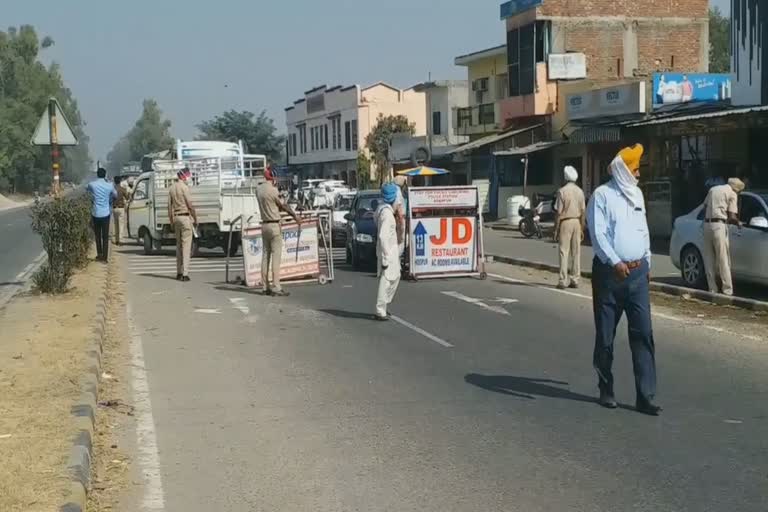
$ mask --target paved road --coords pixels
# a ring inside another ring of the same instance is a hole
[[[686,325],[670,314],[655,320],[663,417],[651,418],[625,408],[609,412],[592,403],[596,381],[591,368],[592,327],[589,296],[492,277],[485,282],[471,279],[403,283],[393,312],[399,320],[383,324],[369,320],[376,281],[371,275],[340,269],[333,285],[294,287],[290,298],[273,299],[223,285],[222,261],[212,258],[196,261],[191,284],[176,283],[171,256],[146,258],[130,247],[122,257],[132,327],[132,368],[137,427],[134,486],[123,505],[125,511],[450,511],[763,511],[768,510],[768,370],[768,344],[734,334]],[[625,405],[635,399],[627,343],[623,326],[617,349],[618,399]],[[508,270],[501,265],[491,267],[495,274]]]
[[[31,231],[31,222],[29,208],[23,207],[10,210],[0,211],[0,234],[3,249],[0,253],[0,290],[14,283],[17,275],[25,269],[42,251],[42,246],[39,236]]]

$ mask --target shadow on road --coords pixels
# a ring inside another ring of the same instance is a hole
[[[341,310],[335,309],[320,309],[319,312],[325,313],[339,318],[356,319],[373,320],[373,315],[370,313],[364,313],[348,311]]]
[[[142,277],[148,277],[158,279],[163,279],[168,280],[177,281],[176,277],[174,276],[161,274],[147,273],[140,273],[136,274]]]
[[[12,282],[0,282],[0,288],[12,286],[19,286],[24,284],[23,282],[19,281],[16,281]]]
[[[464,377],[465,382],[489,391],[526,399],[535,400],[536,396],[569,400],[581,402],[596,403],[596,397],[579,394],[559,386],[568,386],[568,382],[545,379],[510,376],[489,376],[477,374],[469,374]]]

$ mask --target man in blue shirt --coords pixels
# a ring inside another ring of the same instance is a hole
[[[93,227],[95,235],[97,252],[97,261],[108,262],[109,234],[110,220],[112,208],[112,204],[117,197],[117,193],[112,183],[106,180],[107,171],[100,167],[97,172],[97,179],[92,182],[86,187],[92,198],[92,215]]]
[[[641,413],[657,416],[662,409],[653,402],[656,390],[655,348],[652,330],[649,289],[651,256],[649,232],[643,195],[638,186],[640,163],[643,152],[642,144],[621,150],[610,166],[611,180],[594,192],[588,204],[587,217],[595,257],[593,263],[593,301],[596,335],[593,362],[599,378],[600,404],[609,408],[617,408],[614,392],[612,368],[615,331],[623,313],[627,315],[629,339],[635,376],[636,408]]]

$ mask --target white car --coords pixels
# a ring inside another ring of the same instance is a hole
[[[729,225],[730,235],[731,267],[733,278],[738,281],[768,285],[768,193],[744,192],[739,196],[739,217],[744,227]],[[670,256],[673,264],[681,271],[682,277],[687,286],[697,288],[707,288],[703,256],[703,242],[704,206],[701,205],[688,214],[675,219],[670,246]]]
[[[332,229],[333,241],[344,241],[346,238],[346,234],[347,224],[346,215],[350,213],[352,203],[356,194],[355,192],[345,192],[337,194],[333,208]]]

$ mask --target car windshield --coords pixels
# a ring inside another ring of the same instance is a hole
[[[335,209],[340,210],[349,210],[353,201],[353,197],[349,196],[339,196],[336,200]]]
[[[357,207],[358,210],[375,210],[378,206],[381,200],[381,197],[377,195],[370,195],[368,196],[360,196]]]

